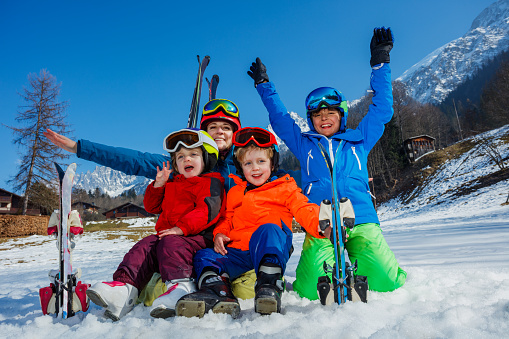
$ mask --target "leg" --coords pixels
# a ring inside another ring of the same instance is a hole
[[[154,272],[158,272],[158,263],[156,250],[160,239],[155,235],[151,235],[144,238],[135,244],[124,257],[123,261],[119,265],[113,276],[113,280],[123,282],[135,286],[138,290],[142,290],[145,285],[149,282]]]
[[[152,317],[161,318],[166,318],[175,316],[175,309],[177,301],[185,295],[196,292],[196,285],[194,279],[195,275],[193,271],[193,256],[197,251],[206,247],[209,242],[203,236],[199,235],[186,237],[174,235],[169,235],[161,239],[157,246],[157,256],[159,263],[159,269],[162,281],[166,283],[167,291],[154,301],[153,308],[150,313]]]
[[[240,271],[231,263],[239,261],[242,257],[246,261],[250,262],[249,256],[248,252],[229,248],[227,256],[223,256],[208,248],[198,252],[195,257],[194,262],[197,274],[199,275],[197,292],[183,296],[177,303],[176,308],[177,315],[182,316],[191,317],[195,316],[202,317],[211,310],[214,313],[228,313],[235,319],[240,313],[240,306],[231,289],[228,272]],[[245,272],[245,270],[239,273]]]
[[[378,224],[368,223],[364,224],[356,225],[353,229],[348,231],[349,236],[348,241],[344,244],[347,250],[352,264],[357,260],[358,266],[357,274],[367,276],[369,289],[374,291],[385,292],[392,291],[402,286],[406,279],[406,272],[400,268],[394,255],[390,249],[382,234]]]
[[[157,261],[155,248],[159,240],[157,236],[151,235],[141,240],[133,246],[129,252],[125,255],[123,260],[117,269],[113,276],[114,281],[110,282],[100,282],[95,284],[86,291],[87,296],[95,303],[101,307],[106,308],[104,315],[116,321],[132,310],[138,297],[138,291],[142,289],[148,282],[151,278],[157,267]]]
[[[334,249],[330,239],[325,239],[315,238],[308,234],[306,234],[296,272],[296,279],[293,284],[293,290],[297,292],[300,296],[312,300],[317,300],[318,298],[317,288],[318,278],[328,275],[329,281],[332,281],[332,277],[331,273],[325,273],[323,266],[325,261],[331,268],[335,263]]]
[[[280,313],[281,309],[281,295],[284,290],[283,276],[290,253],[292,243],[293,235],[289,229],[284,225],[282,229],[277,225],[273,224],[263,224],[253,234],[250,241],[250,253],[257,272],[257,279],[255,287],[255,312],[263,314],[270,314],[274,312]]]

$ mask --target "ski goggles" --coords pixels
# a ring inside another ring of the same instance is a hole
[[[202,117],[209,115],[213,115],[219,111],[223,111],[227,115],[237,118],[239,118],[239,111],[237,106],[231,101],[224,99],[215,99],[206,103],[203,109]]]
[[[277,142],[274,135],[268,131],[261,128],[253,127],[247,127],[238,130],[234,133],[233,138],[233,144],[237,147],[243,147],[247,145],[252,142],[259,147],[266,148],[274,145],[277,146]]]
[[[318,110],[323,107],[339,107],[344,100],[343,96],[340,92],[333,88],[329,87],[321,87],[314,90],[310,93],[306,99],[305,103],[306,107],[308,113]]]
[[[193,148],[201,146],[207,144],[215,145],[215,142],[210,135],[203,131],[199,130],[183,129],[169,134],[164,140],[163,148],[167,151],[171,153],[175,152],[181,146],[188,148]]]

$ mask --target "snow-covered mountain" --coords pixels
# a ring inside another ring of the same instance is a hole
[[[144,194],[146,187],[152,181],[144,177],[139,177],[132,175],[127,175],[123,173],[104,166],[97,166],[93,172],[88,171],[85,173],[78,173],[75,177],[75,187],[83,189],[87,191],[94,191],[97,187],[104,193],[106,193],[112,197],[115,197],[132,188],[134,188],[137,194]]]
[[[464,81],[478,69],[487,63],[489,59],[509,49],[509,0],[499,0],[482,11],[474,20],[469,31],[463,36],[437,49],[406,71],[397,79],[407,84],[412,97],[423,103],[439,103],[453,90]]]

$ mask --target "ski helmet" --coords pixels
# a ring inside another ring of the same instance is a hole
[[[306,109],[307,113],[308,123],[311,128],[314,128],[311,118],[313,113],[320,110],[321,108],[330,107],[339,109],[343,116],[341,120],[340,132],[344,132],[346,129],[346,119],[348,115],[348,111],[347,102],[341,92],[331,87],[321,87],[312,91],[307,97],[305,101]]]
[[[207,129],[208,124],[214,121],[225,121],[231,124],[234,132],[240,129],[241,125],[239,117],[239,112],[238,108],[235,103],[229,100],[223,99],[213,99],[206,103],[203,109],[202,116],[200,124],[200,129],[205,130]]]
[[[201,147],[203,154],[204,166],[203,173],[212,171],[218,159],[219,151],[217,145],[211,136],[206,132],[202,130],[194,128],[186,128],[169,134],[164,140],[163,148],[172,155],[172,162],[174,159],[173,154],[177,152],[180,147],[191,148]]]
[[[274,135],[270,132],[264,129],[256,127],[246,127],[240,129],[233,134],[233,144],[236,148],[245,147],[251,144],[261,148],[271,148],[273,152],[272,161],[272,173],[278,172],[279,166],[279,151],[277,141]],[[237,158],[237,152],[234,152],[233,161],[237,170],[237,174],[244,178],[242,168]]]

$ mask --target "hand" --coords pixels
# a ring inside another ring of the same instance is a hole
[[[370,63],[371,67],[383,63],[390,63],[390,56],[389,54],[393,47],[393,42],[394,38],[390,28],[380,27],[382,28],[375,28],[373,34],[370,45],[371,54],[371,58]]]
[[[221,233],[219,233],[215,236],[214,241],[214,248],[215,252],[221,254],[221,255],[225,255],[228,253],[225,246],[226,243],[230,242],[230,238],[225,235]]]
[[[54,144],[59,147],[69,152],[77,154],[77,143],[74,141],[49,129],[46,129],[46,131],[42,133]]]
[[[168,180],[169,176],[173,171],[173,169],[170,169],[170,163],[169,161],[165,162],[163,162],[163,166],[161,171],[157,165],[157,173],[156,178],[154,183],[154,187],[158,188],[159,187],[163,187],[166,183]]]
[[[255,62],[252,63],[252,65],[247,73],[254,81],[255,88],[258,84],[268,82],[269,80],[268,76],[266,72],[266,68],[264,64],[261,62],[260,58],[257,57]]]
[[[160,231],[157,235],[158,235],[159,239],[161,239],[166,236],[169,235],[183,235],[183,231],[178,227],[173,227],[173,228]]]
[[[324,236],[326,239],[330,239],[331,234],[332,230],[332,229],[329,224],[325,229],[322,230],[319,224],[318,228],[319,234]]]

